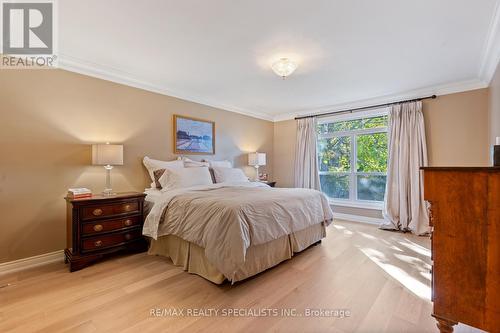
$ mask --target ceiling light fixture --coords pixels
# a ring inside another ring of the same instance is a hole
[[[282,58],[277,61],[273,63],[271,67],[273,71],[284,79],[295,71],[297,67],[296,63],[287,58]]]

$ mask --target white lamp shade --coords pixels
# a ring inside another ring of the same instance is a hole
[[[101,144],[92,144],[92,165],[123,165],[123,145]]]
[[[253,153],[249,153],[248,156],[248,165],[253,166],[265,166],[266,164],[266,154],[264,153],[260,153],[257,152]]]

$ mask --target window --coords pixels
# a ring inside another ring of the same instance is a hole
[[[318,159],[322,191],[332,200],[361,205],[381,203],[384,199],[386,181],[388,150],[387,123],[388,119],[386,110],[378,110],[374,112],[357,114],[357,118],[353,118],[354,115],[343,115],[323,120],[317,127],[318,137]]]

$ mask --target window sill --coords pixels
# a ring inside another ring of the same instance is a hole
[[[347,207],[360,208],[367,209],[382,210],[383,208],[383,202],[365,202],[361,201],[333,200],[330,199],[329,202],[331,205]]]

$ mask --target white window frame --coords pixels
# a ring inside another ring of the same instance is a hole
[[[383,202],[357,199],[357,175],[387,175],[387,173],[379,172],[373,172],[367,173],[361,172],[357,172],[357,143],[356,136],[364,134],[385,133],[389,132],[387,127],[379,127],[381,128],[363,129],[344,131],[318,135],[317,140],[329,138],[349,136],[351,141],[351,153],[350,164],[351,172],[336,172],[320,171],[319,175],[330,174],[335,174],[340,175],[344,174],[350,176],[349,199],[329,198],[330,204],[349,207],[373,209],[383,209]],[[349,113],[322,118],[318,120],[318,125],[320,124],[374,117],[388,115],[389,108],[382,108],[353,113]]]

